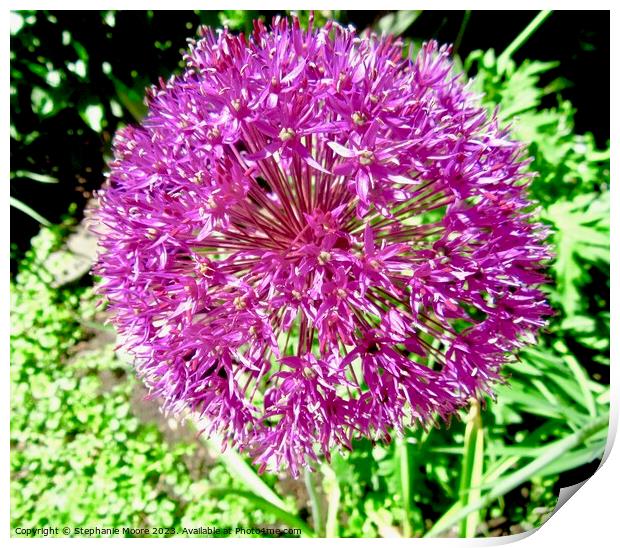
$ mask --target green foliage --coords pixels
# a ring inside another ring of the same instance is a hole
[[[250,30],[252,18],[258,13],[237,10],[215,11],[63,11],[25,10],[11,13],[10,101],[11,105],[11,205],[41,224],[58,221],[68,202],[75,201],[82,205],[89,192],[99,187],[113,135],[118,128],[141,120],[145,114],[144,89],[178,70],[187,36],[195,36],[200,25],[220,26],[225,23],[233,30]],[[33,188],[32,182],[59,183],[56,188]],[[59,204],[52,216],[41,212],[51,204]]]
[[[189,441],[168,441],[160,430],[164,422],[141,418],[141,400],[143,392],[128,365],[115,355],[112,343],[102,344],[90,333],[81,325],[93,319],[94,307],[92,290],[84,287],[52,288],[44,265],[48,256],[60,245],[65,232],[45,229],[35,239],[17,277],[12,283],[11,382],[11,519],[14,526],[27,527],[64,526],[77,527],[173,527],[183,537],[182,528],[252,526],[278,523],[272,511],[258,509],[244,498],[209,495],[214,488],[227,491],[243,488],[243,484],[229,474],[222,463],[214,463],[208,452],[189,435]],[[274,478],[267,476],[264,480],[273,486]]]
[[[216,450],[174,432],[156,410],[147,414],[141,402],[142,387],[98,324],[92,292],[83,279],[55,288],[49,257],[67,237],[68,223],[41,230],[12,282],[11,372],[11,519],[14,526],[39,527],[48,525],[141,527],[260,526],[295,526],[311,512],[296,514],[296,507],[310,507],[322,521],[313,529],[343,537],[493,535],[514,533],[540,526],[555,507],[559,487],[580,481],[592,472],[605,447],[609,401],[609,150],[598,150],[593,135],[575,133],[575,108],[560,95],[570,83],[560,78],[547,82],[557,64],[529,60],[517,65],[510,56],[549,14],[543,14],[502,54],[476,51],[462,63],[490,111],[501,105],[498,116],[516,138],[527,143],[536,177],[530,188],[539,205],[532,218],[550,226],[555,258],[550,262],[548,294],[556,313],[537,343],[504,368],[508,383],[497,388],[497,399],[460,414],[449,427],[411,432],[387,445],[358,440],[349,454],[337,454],[309,480],[311,504],[303,492],[283,498],[282,485],[272,476],[256,477],[246,460],[234,456],[215,462]],[[12,148],[16,149],[12,179],[20,184],[30,180],[49,190],[86,166],[81,157],[64,166],[44,156],[54,124],[68,125],[78,143],[95,134],[106,146],[116,127],[144,116],[143,87],[158,76],[176,70],[179,44],[159,31],[168,15],[108,11],[83,16],[98,19],[105,36],[89,36],[79,30],[79,22],[56,12],[21,12],[12,16],[11,107],[15,114],[11,128]],[[112,48],[123,40],[123,28],[138,19],[148,35],[148,46],[130,59],[104,58],[95,45],[102,40]],[[248,33],[253,13],[238,11],[188,13],[188,36],[199,23],[223,24]],[[417,24],[418,11],[388,14],[376,21],[376,29],[399,33]],[[98,180],[102,165],[100,159],[88,167]],[[319,24],[335,13],[319,12],[314,15]],[[48,36],[49,49],[41,50],[41,36]],[[27,132],[34,116],[39,130]],[[308,22],[309,12],[299,12],[303,25]],[[467,15],[459,32],[459,42],[469,19]],[[309,524],[301,522],[305,534],[312,535]],[[140,75],[131,69],[145,63]]]
[[[540,81],[542,75],[558,65],[554,63],[527,60],[518,66],[510,59],[496,58],[493,49],[486,52],[474,51],[464,62],[464,69],[474,76],[473,90],[484,93],[483,102],[491,110],[500,105],[499,115],[500,119],[511,124],[513,137],[530,144],[529,151],[533,158],[532,170],[539,174],[531,186],[531,195],[546,207],[559,199],[572,199],[581,194],[592,192],[601,192],[609,188],[609,150],[597,150],[592,134],[576,135],[574,129],[575,110],[569,102],[556,95],[557,106],[543,109],[542,104],[569,84],[565,80],[557,79],[542,87]]]
[[[582,320],[587,314],[588,301],[581,298],[582,292],[592,280],[591,270],[595,270],[604,275],[609,275],[610,252],[609,235],[609,192],[605,191],[600,193],[591,192],[579,195],[571,200],[563,198],[550,205],[543,213],[543,219],[553,224],[556,230],[553,236],[556,258],[553,267],[557,282],[557,293],[556,300],[563,309],[568,321],[564,323],[564,327],[587,329],[587,320]]]

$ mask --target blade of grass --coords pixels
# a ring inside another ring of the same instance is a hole
[[[570,370],[579,386],[583,395],[584,400],[584,404],[588,411],[591,417],[595,417],[597,413],[595,401],[593,395],[588,386],[588,381],[586,374],[581,366],[567,348],[563,341],[559,341],[554,345],[558,351],[562,353],[563,360]]]
[[[212,438],[206,440],[206,444],[214,453],[218,454],[220,459],[227,469],[233,478],[242,481],[249,490],[271,504],[283,510],[286,510],[286,505],[282,499],[263,481],[246,461],[232,448],[228,448],[222,453],[222,439],[215,436],[210,437]]]
[[[311,506],[311,510],[313,519],[314,529],[318,537],[323,537],[323,520],[321,504],[316,485],[314,476],[318,472],[313,472],[306,468],[304,471],[304,481],[307,491]]]
[[[596,410],[593,415],[588,408],[587,398],[584,395],[584,391],[579,382],[572,376],[565,372],[561,375],[549,372],[548,376],[549,380],[554,382],[557,387],[552,387],[558,397],[561,397],[563,391],[569,398],[568,403],[566,401],[562,404],[574,407],[580,411],[580,413],[582,408],[590,417],[596,416]],[[585,385],[585,390],[588,391],[587,385]],[[575,402],[579,407],[575,406]]]
[[[454,42],[453,50],[453,54],[455,57],[459,49],[467,26],[471,15],[471,10],[465,10],[462,22],[460,27],[456,38]]]
[[[518,409],[522,409],[536,415],[553,419],[558,419],[562,418],[562,409],[558,409],[557,406],[553,406],[540,395],[536,393],[532,394],[526,393],[525,388],[521,389],[520,383],[514,382],[510,385],[514,388],[501,386],[497,388],[497,395],[501,397],[504,404],[509,404]]]
[[[16,198],[10,195],[10,205],[28,215],[36,221],[45,226],[51,226],[51,222],[37,212],[29,206],[24,203]]]
[[[303,535],[307,537],[314,537],[315,535],[312,529],[303,520],[289,512],[273,504],[261,497],[253,493],[248,491],[225,489],[216,489],[208,490],[209,494],[215,497],[224,497],[230,495],[238,496],[250,501],[256,506],[262,510],[271,513],[284,524],[296,529],[300,529]]]
[[[480,403],[476,400],[472,400],[471,407],[467,420],[465,434],[460,487],[460,500],[463,507],[475,502],[480,498],[484,455],[484,433],[480,411]],[[463,519],[460,524],[460,536],[467,538],[474,537],[480,520],[480,511],[474,511]]]
[[[505,66],[507,61],[511,58],[518,49],[524,45],[527,41],[536,31],[549,16],[552,12],[552,10],[541,10],[536,16],[528,25],[511,43],[502,53],[498,58],[497,66],[500,67]]]
[[[568,453],[560,459],[553,462],[548,465],[541,474],[550,475],[560,474],[565,471],[577,468],[580,466],[590,463],[600,457],[603,454],[607,441],[606,437],[594,445],[572,451]]]
[[[512,456],[505,458],[498,462],[485,473],[483,479],[483,485],[488,485],[493,483],[505,472],[517,464],[520,459],[518,456]],[[444,522],[446,522],[457,512],[463,507],[459,500],[442,515],[434,524],[434,528],[442,529]]]
[[[398,444],[400,476],[400,481],[401,495],[405,512],[405,517],[403,525],[403,537],[410,538],[413,532],[411,522],[411,477],[409,448],[406,439],[398,439]]]
[[[584,414],[572,408],[568,405],[556,406],[551,405],[539,392],[527,393],[532,389],[523,383],[513,379],[511,387],[501,386],[497,388],[497,394],[505,404],[512,405],[515,410],[520,409],[538,416],[545,417],[552,419],[564,419],[577,424],[582,424],[585,417]]]
[[[323,483],[327,498],[327,513],[325,531],[326,538],[339,538],[339,527],[338,516],[340,504],[341,491],[337,475],[331,467],[324,463],[321,469],[324,480]]]
[[[521,469],[490,485],[483,485],[482,490],[489,489],[489,491],[476,500],[457,510],[453,507],[441,518],[435,524],[424,536],[429,537],[437,536],[454,526],[472,512],[487,506],[496,499],[504,495],[534,476],[550,464],[572,449],[580,445],[591,437],[605,428],[609,422],[609,416],[606,414],[587,424],[579,430],[559,441],[548,445],[545,453],[532,461]]]
[[[492,457],[491,453],[496,454],[502,457],[488,464],[482,479],[482,491],[492,485],[505,473],[517,465],[522,458],[527,457],[532,457],[544,452],[546,448],[540,446],[540,440],[547,435],[556,429],[556,423],[553,421],[549,421],[528,435],[525,440],[511,451],[502,456],[502,453],[497,453],[491,444],[487,452]],[[458,501],[437,520],[434,526],[438,528],[442,527],[444,522],[462,507],[461,502]],[[442,448],[436,448],[437,451],[455,454],[463,454],[463,448],[445,448],[445,452]],[[536,447],[537,451],[534,455],[530,450],[531,447]],[[520,453],[518,449],[524,449]]]
[[[550,391],[542,380],[538,379],[532,379],[532,383],[539,391],[551,405],[558,406],[561,404],[556,397]]]
[[[11,179],[16,178],[24,178],[32,180],[38,182],[46,184],[52,184],[59,183],[59,179],[55,177],[45,174],[41,174],[23,170],[18,170],[11,174]]]

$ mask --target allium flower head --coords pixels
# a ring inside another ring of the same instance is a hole
[[[501,381],[500,366],[541,327],[549,310],[537,286],[542,283],[541,262],[548,258],[545,227],[531,223],[532,204],[524,196],[529,179],[523,146],[513,141],[494,117],[489,117],[453,70],[448,48],[430,43],[404,57],[400,41],[330,24],[304,31],[297,20],[275,19],[270,30],[257,21],[250,37],[205,29],[199,42],[191,41],[183,74],[148,91],[148,115],[141,126],[123,128],[116,137],[110,177],[99,197],[100,253],[96,269],[125,347],[135,356],[137,372],[169,412],[194,411],[229,444],[249,452],[262,469],[287,465],[294,476],[311,461],[360,437],[388,440],[393,432],[447,418],[470,399],[491,392],[492,383]]]

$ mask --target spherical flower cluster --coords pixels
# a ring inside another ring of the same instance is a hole
[[[543,281],[546,228],[531,221],[532,205],[524,195],[530,178],[522,144],[513,142],[494,116],[488,116],[452,69],[448,48],[428,43],[415,55],[404,56],[401,42],[329,23],[321,28],[301,29],[298,20],[275,19],[270,29],[257,21],[250,37],[205,29],[199,42],[191,41],[183,74],[148,91],[148,115],[140,127],[126,127],[117,134],[111,171],[95,212],[101,247],[95,271],[124,345],[134,355],[137,372],[168,412],[194,411],[208,425],[206,435],[217,431],[227,443],[248,452],[262,469],[286,465],[292,474],[336,448],[350,448],[354,437],[389,440],[392,433],[446,419],[469,400],[490,392],[504,362],[535,335],[549,309],[538,287]]]

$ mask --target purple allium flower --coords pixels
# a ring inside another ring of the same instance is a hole
[[[127,127],[117,133],[110,177],[99,197],[100,253],[96,269],[125,347],[135,356],[137,372],[169,411],[193,410],[228,443],[250,453],[263,470],[286,464],[292,472],[338,447],[350,447],[353,438],[390,439],[390,433],[447,418],[470,399],[491,392],[493,382],[501,382],[500,367],[520,347],[532,339],[550,311],[538,287],[543,281],[546,227],[531,222],[532,206],[524,194],[530,180],[523,148],[484,111],[453,71],[448,49],[429,42],[414,56],[403,57],[401,41],[346,29],[333,23],[303,31],[298,21],[276,18],[270,30],[257,21],[250,37],[205,29],[201,40],[190,43],[184,74],[149,90],[149,112],[141,127]]]

